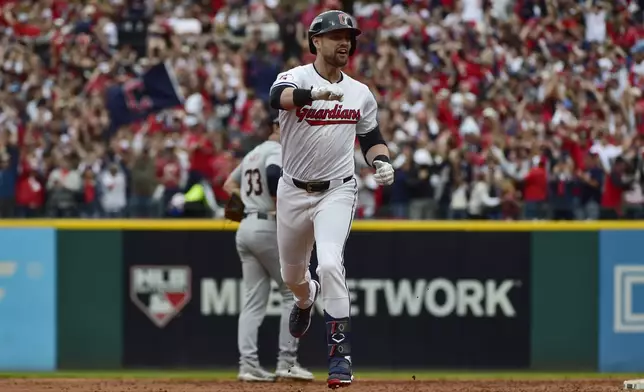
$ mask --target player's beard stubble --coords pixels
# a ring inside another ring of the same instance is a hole
[[[347,65],[349,57],[348,53],[342,54],[336,50],[331,54],[323,54],[323,58],[326,63],[332,66],[337,68],[341,68]]]

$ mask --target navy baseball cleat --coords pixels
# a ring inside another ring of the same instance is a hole
[[[350,332],[350,318],[335,319],[325,312],[324,313],[326,325],[328,354],[328,363],[329,369],[327,383],[328,387],[332,389],[349,386],[353,380],[351,357]]]
[[[353,376],[351,367],[351,363],[349,357],[344,358],[340,357],[335,358],[330,358],[329,363],[329,375],[327,381],[328,387],[332,389],[349,386],[353,380]]]
[[[320,292],[320,285],[317,281],[313,280],[316,288],[316,292],[314,298],[313,304],[307,309],[303,309],[299,308],[296,304],[294,304],[289,317],[289,330],[292,336],[296,338],[299,338],[305,335],[308,330],[310,326],[312,314],[312,310],[315,302]]]

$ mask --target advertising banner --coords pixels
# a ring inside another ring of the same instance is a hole
[[[225,366],[234,367],[237,362],[237,317],[239,313],[239,300],[241,269],[235,250],[234,232],[212,231],[125,231],[123,239],[124,263],[123,278],[125,288],[124,299],[124,335],[123,362],[126,367],[168,366],[173,367]],[[275,331],[269,316],[266,328]],[[269,349],[262,346],[262,351]]]
[[[601,231],[600,236],[600,263],[599,272],[600,276],[599,371],[604,372],[644,372],[644,312],[644,258],[642,254],[642,245],[644,241],[644,231],[623,231]]]
[[[599,293],[598,288],[598,248],[599,234],[595,231],[537,231],[532,233],[531,281],[532,285],[531,348],[531,367],[539,369],[584,369],[595,370],[597,366]]]
[[[120,231],[100,230],[82,230],[61,230],[57,232],[57,268],[58,273],[57,308],[58,341],[57,346],[58,369],[112,369],[121,367],[122,355],[122,308],[124,295],[122,273],[123,266],[121,241],[122,235]]]
[[[345,268],[352,301],[354,362],[356,366],[383,367],[525,368],[529,366],[530,350],[530,232],[353,232],[346,246]],[[242,301],[241,267],[235,249],[234,232],[210,231],[126,231],[124,235],[124,281],[128,291],[125,296],[124,363],[127,367],[169,366],[176,367],[236,367],[238,362],[237,327]],[[311,330],[300,342],[299,361],[309,367],[326,367],[326,348],[322,315],[323,301],[318,301]],[[259,334],[260,360],[268,368],[275,365],[281,298],[275,287],[270,295],[267,316]],[[316,263],[314,250],[311,269],[313,276]]]
[[[354,232],[349,240],[346,251],[346,266],[348,278],[353,280],[354,348],[356,361],[365,365],[407,368],[420,367],[477,368],[521,368],[529,366],[530,292],[530,232],[420,232]]]
[[[26,229],[0,229],[0,371],[45,371],[56,370],[56,236],[54,229],[45,229],[30,228]]]

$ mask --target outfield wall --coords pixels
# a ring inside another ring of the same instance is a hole
[[[364,367],[483,369],[572,369],[610,371],[644,371],[644,261],[640,256],[644,243],[644,223],[440,222],[356,221],[345,254],[348,284],[352,297],[354,361]],[[242,301],[241,271],[234,244],[236,224],[222,221],[44,221],[0,221],[0,370],[19,370],[139,368],[231,368],[237,365],[236,329]],[[270,295],[268,315],[260,333],[261,360],[269,367],[274,365],[280,298],[274,287]],[[300,359],[305,366],[324,367],[325,350],[321,308],[317,309],[309,335],[301,342]]]

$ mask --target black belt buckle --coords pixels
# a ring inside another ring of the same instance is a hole
[[[308,193],[312,193],[321,192],[327,190],[329,187],[329,182],[324,181],[320,181],[318,182],[311,182],[305,183],[305,189]]]

